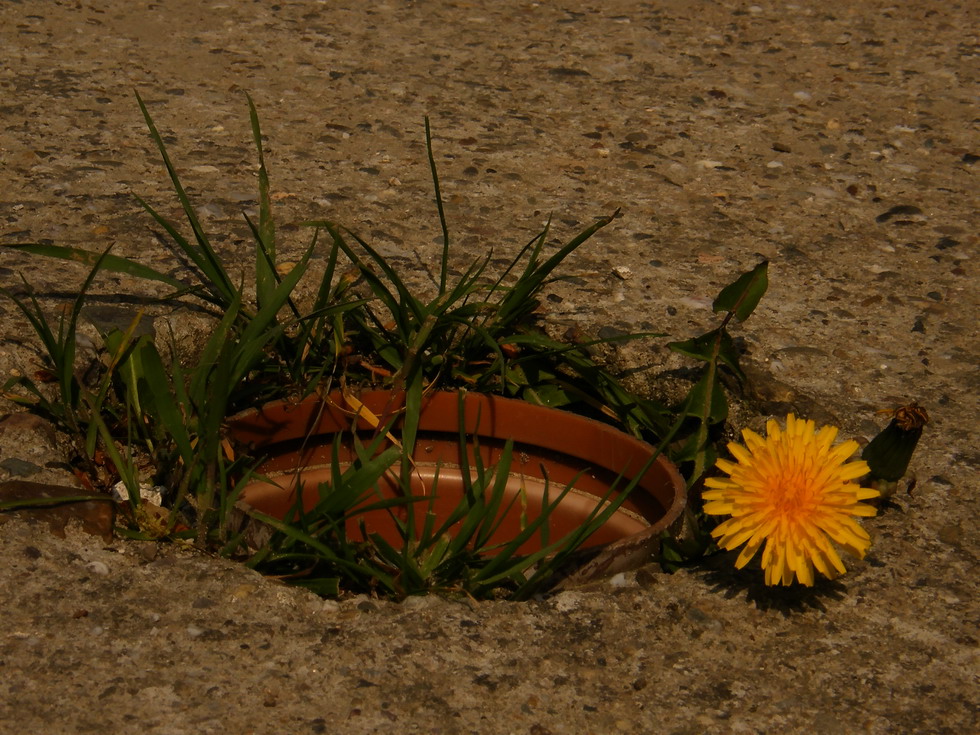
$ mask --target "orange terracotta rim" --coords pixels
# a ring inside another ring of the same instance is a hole
[[[603,547],[608,555],[640,559],[655,546],[662,532],[682,513],[686,500],[685,484],[674,465],[662,455],[654,458],[655,448],[605,423],[563,411],[492,395],[451,391],[434,391],[424,397],[418,417],[418,433],[413,456],[413,495],[427,495],[426,509],[439,516],[455,509],[464,488],[462,452],[466,452],[470,467],[478,456],[486,467],[497,465],[506,442],[514,442],[504,506],[514,500],[491,541],[500,543],[515,538],[523,526],[537,517],[543,504],[553,503],[565,487],[573,486],[549,516],[547,537],[553,541],[578,528],[603,500],[612,500],[640,472],[636,486],[611,518],[590,537],[583,547]],[[263,458],[256,470],[264,479],[251,482],[244,489],[240,498],[261,512],[282,518],[295,510],[298,498],[307,510],[319,500],[320,487],[331,480],[335,436],[342,434],[340,464],[354,461],[352,438],[355,432],[364,443],[377,433],[376,422],[389,426],[396,439],[403,423],[404,393],[366,391],[356,397],[375,421],[356,415],[339,390],[323,397],[315,395],[299,402],[279,401],[240,413],[228,420],[229,435]],[[346,529],[356,539],[362,522],[367,533],[378,533],[393,545],[403,543],[394,514],[384,510],[364,513]],[[395,477],[388,475],[377,484],[376,495],[388,498],[402,491]],[[530,553],[542,547],[537,535],[521,547],[518,553]],[[613,567],[636,565],[620,558]],[[460,417],[466,442],[460,442]]]

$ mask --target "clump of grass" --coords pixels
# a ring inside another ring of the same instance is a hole
[[[672,343],[671,348],[705,363],[704,374],[681,406],[672,408],[630,392],[592,356],[592,344],[563,344],[547,337],[533,318],[542,290],[557,277],[562,263],[616,215],[603,216],[546,257],[547,225],[498,273],[489,273],[491,255],[473,261],[456,280],[449,277],[451,246],[427,120],[426,143],[443,239],[437,292],[428,298],[414,293],[390,262],[366,241],[334,221],[310,220],[311,243],[288,271],[280,263],[258,112],[247,98],[258,162],[259,221],[246,220],[254,242],[250,290],[213,247],[142,98],[137,101],[182,210],[190,237],[143,199],[138,199],[190,271],[185,281],[120,256],[36,243],[13,246],[27,253],[89,264],[91,269],[70,309],[54,326],[33,296],[26,300],[6,291],[29,320],[43,347],[50,384],[24,376],[6,382],[3,395],[47,416],[73,437],[82,474],[90,485],[104,489],[122,481],[131,509],[122,532],[135,537],[185,537],[324,594],[367,589],[401,597],[434,589],[458,590],[477,597],[504,593],[521,600],[538,591],[629,494],[635,481],[626,481],[615,502],[603,503],[579,529],[559,540],[548,537],[548,515],[572,487],[562,488],[520,535],[502,546],[488,546],[500,517],[513,448],[508,442],[496,467],[483,467],[477,451],[464,470],[465,493],[451,516],[438,524],[426,509],[426,499],[411,496],[411,456],[423,394],[437,386],[483,391],[602,416],[637,436],[664,445],[672,440],[693,484],[713,461],[712,435],[728,413],[719,371],[741,374],[727,327],[732,318],[745,320],[765,291],[765,263],[721,292],[714,309],[726,315],[718,328],[697,339]],[[356,460],[346,468],[337,460],[315,507],[280,520],[244,509],[265,531],[259,545],[242,525],[238,496],[262,458],[249,456],[229,440],[224,420],[239,409],[278,398],[369,386],[389,388],[405,395],[399,445],[388,444],[383,430],[365,447],[353,436]],[[75,375],[76,325],[89,288],[101,271],[117,272],[171,287],[167,300],[202,304],[216,314],[215,325],[193,364],[184,364],[137,328],[138,318],[127,328],[102,334],[106,359],[99,381],[93,388]],[[402,507],[400,547],[367,532],[355,541],[346,534],[347,523],[370,509]],[[377,500],[372,493],[380,477],[396,467],[405,490],[401,499]],[[163,511],[150,523],[140,489],[147,483],[167,488]],[[313,301],[306,304],[295,295],[303,279],[314,278]],[[523,556],[517,550],[532,536],[539,535],[541,551]],[[312,274],[312,255],[325,250],[325,269]],[[337,272],[342,259],[351,262],[355,276]],[[414,520],[416,513],[427,514],[420,532]]]

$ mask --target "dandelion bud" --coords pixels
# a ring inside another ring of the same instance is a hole
[[[924,426],[930,421],[926,410],[914,403],[897,409],[887,427],[878,434],[863,450],[862,458],[869,466],[872,481],[896,482],[905,475],[912,455],[916,447]]]

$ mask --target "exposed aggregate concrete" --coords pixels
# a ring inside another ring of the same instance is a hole
[[[735,275],[769,258],[771,288],[755,315],[741,328],[757,409],[734,416],[758,431],[768,409],[837,422],[845,435],[870,437],[885,420],[875,411],[917,399],[933,417],[913,463],[918,485],[866,524],[875,543],[843,579],[807,590],[766,590],[756,569],[732,573],[729,556],[669,577],[653,567],[596,587],[526,604],[417,599],[323,601],[227,562],[182,550],[69,534],[65,541],[13,520],[0,525],[0,732],[405,733],[962,733],[978,731],[977,476],[978,377],[976,7],[966,2],[637,3],[446,2],[57,2],[25,0],[0,4],[0,244],[32,241],[104,249],[179,273],[134,193],[175,217],[178,210],[132,94],[143,95],[209,231],[225,255],[250,261],[242,210],[255,211],[255,164],[243,91],[252,94],[262,118],[276,207],[287,254],[309,242],[302,219],[334,218],[362,234],[425,287],[441,240],[423,148],[422,117],[430,116],[458,269],[490,248],[503,260],[553,216],[555,243],[619,206],[623,215],[570,261],[572,280],[552,286],[548,320],[554,329],[664,331],[681,340],[711,327],[710,298]],[[52,307],[62,304],[84,277],[81,269],[0,250],[0,285],[19,289],[21,272]],[[0,432],[0,476],[65,482],[56,449],[43,436]],[[663,348],[666,338],[618,348],[609,356],[645,390],[662,393],[686,363]],[[0,300],[0,377],[37,366],[37,351],[13,304]],[[117,294],[160,292],[119,276],[102,276],[94,286],[110,316],[134,312]],[[186,326],[187,314],[159,316]]]

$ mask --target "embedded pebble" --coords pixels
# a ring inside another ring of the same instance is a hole
[[[94,574],[100,576],[108,576],[110,572],[108,565],[100,561],[91,561],[83,565],[85,569]]]
[[[619,573],[609,578],[608,583],[609,586],[615,589],[621,589],[637,587],[638,585],[635,573],[624,573]]]

